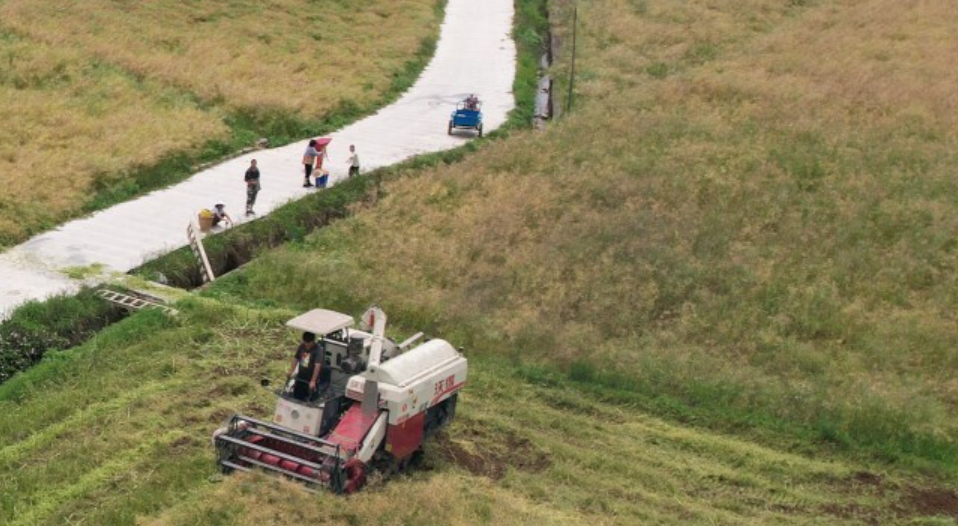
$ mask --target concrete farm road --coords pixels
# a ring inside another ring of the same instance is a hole
[[[186,245],[185,228],[201,209],[222,201],[237,223],[244,222],[245,195],[243,175],[251,159],[257,159],[262,175],[262,188],[255,207],[260,218],[283,204],[317,190],[302,188],[301,158],[306,145],[306,141],[240,156],[200,172],[178,184],[67,223],[0,254],[0,320],[22,303],[78,290],[83,282],[66,276],[65,269],[97,266],[108,272],[126,272],[155,257]],[[374,114],[332,134],[327,163],[332,184],[346,176],[349,144],[356,144],[363,172],[393,164],[417,155],[461,146],[472,134],[447,136],[447,120],[457,101],[474,92],[483,100],[485,132],[501,126],[515,105],[512,90],[516,65],[516,48],[511,36],[514,0],[449,0],[435,55],[412,88],[397,101]]]

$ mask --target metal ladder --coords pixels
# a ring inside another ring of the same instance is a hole
[[[191,221],[187,228],[187,234],[190,244],[191,249],[200,267],[202,277],[205,284],[215,280],[215,276],[207,257],[205,249],[202,243],[202,237],[198,235],[195,223]]]
[[[158,309],[169,315],[174,315],[179,314],[177,310],[162,304],[149,300],[106,289],[100,289],[95,293],[99,297],[117,305],[135,311],[146,309]]]

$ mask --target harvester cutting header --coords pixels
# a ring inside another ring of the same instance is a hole
[[[355,320],[350,316],[329,310],[315,309],[286,322],[288,326],[305,332],[304,341],[310,342],[295,371],[280,391],[271,423],[237,414],[213,435],[219,463],[225,472],[262,468],[314,486],[327,487],[338,493],[353,493],[362,487],[370,470],[394,471],[401,468],[421,452],[423,442],[454,418],[458,393],[466,382],[467,360],[447,341],[434,339],[413,347],[423,336],[421,332],[399,344],[385,337],[386,315],[374,305],[363,315],[358,329],[354,328]],[[314,365],[320,368],[311,378],[302,371],[314,371]]]

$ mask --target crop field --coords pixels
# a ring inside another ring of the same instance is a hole
[[[15,526],[64,524],[160,526],[429,525],[864,525],[955,526],[958,522],[958,189],[957,5],[950,0],[835,0],[581,0],[574,110],[542,131],[520,130],[479,142],[453,161],[360,177],[326,194],[337,214],[352,200],[352,215],[269,251],[177,304],[177,318],[144,311],[110,326],[76,349],[48,353],[42,362],[0,385],[0,524]],[[454,424],[428,446],[424,468],[390,479],[374,478],[363,493],[343,499],[260,474],[224,476],[217,472],[209,435],[233,412],[268,415],[274,401],[259,379],[281,377],[296,337],[282,322],[316,306],[357,314],[373,302],[385,308],[397,340],[420,329],[464,348],[471,367]],[[553,72],[561,79],[569,72],[570,2],[549,1],[554,35],[566,44]],[[236,229],[237,236],[282,235],[266,219]]]
[[[196,525],[396,524],[595,525],[673,524],[884,524],[935,515],[950,494],[917,476],[885,474],[868,465],[824,455],[817,458],[670,423],[635,410],[626,398],[592,394],[545,370],[488,358],[474,358],[469,386],[461,400],[457,423],[428,450],[424,468],[389,480],[374,479],[363,494],[348,498],[306,492],[299,486],[264,476],[219,476],[209,438],[213,430],[234,411],[260,415],[271,410],[272,396],[258,385],[259,377],[281,377],[292,334],[281,326],[292,310],[233,307],[205,299],[179,303],[183,314],[174,321],[156,312],[141,313],[109,328],[85,346],[59,354],[0,387],[0,522],[10,526],[79,524]]]
[[[0,248],[85,211],[106,205],[190,175],[190,159],[210,159],[250,145],[261,135],[281,140],[299,138],[331,116],[366,111],[416,77],[408,66],[421,58],[437,35],[441,4],[435,0],[372,0],[360,2],[281,0],[266,2],[249,0],[118,2],[108,1],[59,2],[10,0],[0,3],[0,115],[5,119],[0,141]]]
[[[578,108],[543,134],[517,134],[456,165],[408,175],[388,183],[377,206],[299,243],[266,255],[222,286],[249,300],[282,302],[304,308],[321,300],[357,308],[375,301],[407,323],[444,333],[483,354],[562,367],[573,380],[644,394],[650,408],[727,428],[770,429],[886,460],[958,473],[958,294],[958,209],[958,146],[954,58],[958,7],[947,0],[907,3],[881,0],[815,3],[765,1],[727,2],[635,2],[603,0],[580,6]]]

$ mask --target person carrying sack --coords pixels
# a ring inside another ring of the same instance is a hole
[[[312,187],[313,185],[310,181],[310,177],[313,172],[314,166],[318,157],[322,154],[316,149],[317,141],[315,140],[310,140],[302,160],[304,167],[305,179],[303,187]]]

